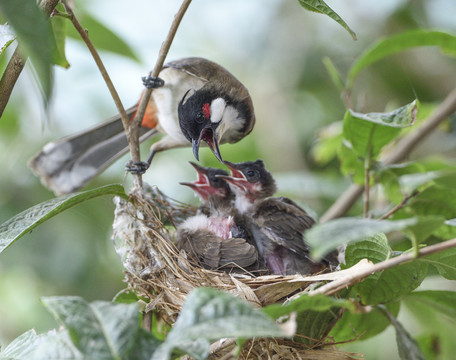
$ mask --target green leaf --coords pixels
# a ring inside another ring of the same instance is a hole
[[[425,358],[418,345],[418,344],[411,336],[402,325],[395,317],[388,313],[389,318],[396,331],[396,339],[400,358],[403,360],[425,360]]]
[[[130,46],[122,39],[102,24],[88,13],[84,12],[79,7],[78,10],[77,17],[81,24],[87,31],[91,41],[98,50],[103,50],[127,57],[135,61],[140,62],[140,60]],[[67,35],[72,38],[82,42],[82,40],[80,36],[72,25],[68,28]]]
[[[56,45],[55,44],[50,24],[48,20],[40,9],[35,1],[25,0],[15,0],[13,1],[0,1],[0,10],[6,17],[9,23],[14,29],[17,35],[22,51],[25,55],[29,56],[36,70],[46,100],[50,97],[52,83],[51,74],[52,55]]]
[[[272,318],[277,319],[282,316],[284,316],[294,312],[300,313],[304,311],[311,310],[322,312],[335,307],[349,309],[351,312],[356,310],[355,306],[351,301],[344,299],[339,299],[323,295],[308,296],[306,293],[283,304],[274,304],[266,306],[262,310]]]
[[[355,265],[361,260],[366,258],[375,263],[387,260],[391,257],[391,252],[386,235],[382,233],[378,233],[371,237],[364,240],[353,243],[348,244],[345,250],[345,265],[341,264],[341,268],[348,268]],[[377,273],[372,276],[378,275]]]
[[[361,282],[355,285],[355,288],[362,300],[363,304],[380,304],[398,300],[418,287],[427,275],[428,269],[427,264],[417,261],[412,262],[399,265],[393,268],[387,269],[382,272],[370,276]]]
[[[55,198],[39,204],[22,212],[0,225],[0,254],[15,241],[23,236],[44,222],[56,215],[76,205],[99,196],[106,195],[117,195],[125,198],[127,197],[121,185],[109,185],[95,189],[63,196]]]
[[[405,194],[408,192],[410,193],[416,189],[416,187],[408,186],[404,186],[402,177],[417,174],[422,175],[425,171],[423,166],[415,162],[408,162],[410,163],[388,165],[380,167],[376,174],[377,179],[383,186],[385,194],[390,201],[397,204],[403,200]],[[417,184],[421,186],[421,183]]]
[[[398,34],[385,39],[380,40],[369,48],[355,61],[350,70],[347,77],[347,88],[352,88],[355,78],[361,70],[375,62],[391,55],[413,47],[430,46],[439,46],[447,55],[456,56],[456,37],[447,33],[423,29],[416,29]]]
[[[329,57],[325,56],[322,61],[332,81],[338,90],[341,92],[345,89],[345,85],[342,76],[339,71],[335,66],[331,59]]]
[[[356,35],[354,31],[350,29],[343,19],[336,13],[322,0],[298,0],[301,6],[307,10],[319,13],[324,14],[330,17],[338,23],[345,29],[347,30],[354,40],[357,40]]]
[[[417,106],[416,100],[411,103],[388,113],[370,113],[364,114],[355,112],[349,109],[345,114],[344,118],[343,135],[351,144],[355,152],[363,158],[375,158],[380,152],[382,148],[396,137],[402,128],[410,126],[413,124],[416,118]]]
[[[210,341],[223,338],[244,338],[276,336],[281,337],[286,336],[283,332],[270,317],[263,313],[260,309],[256,309],[246,302],[229,294],[209,288],[198,288],[190,293],[173,328],[168,335],[165,341],[154,354],[152,359],[169,359],[173,349],[178,348],[197,359],[205,359],[208,354]]]
[[[321,258],[332,250],[345,243],[359,241],[375,235],[379,233],[385,233],[402,230],[417,223],[418,219],[413,218],[395,221],[385,220],[380,221],[371,219],[366,219],[347,217],[349,218],[339,218],[315,225],[305,233],[305,241],[312,247],[312,255],[316,258]]]
[[[421,243],[425,241],[425,240],[445,223],[445,217],[438,215],[429,215],[425,216],[418,216],[418,221],[416,225],[411,226],[407,229],[406,234],[410,231],[413,235],[412,239],[415,238],[417,243]]]
[[[36,334],[35,330],[30,330],[25,333],[21,335],[14,340],[7,346],[5,348],[1,348],[0,355],[0,359],[25,359],[30,356],[39,344],[41,340],[39,335]]]
[[[124,289],[120,291],[119,291],[114,297],[112,301],[114,303],[124,303],[126,304],[137,303],[140,299],[134,292],[128,289]]]
[[[456,324],[456,292],[450,291],[430,290],[425,291],[417,291],[407,295],[405,299],[406,303],[412,302],[418,302],[425,306],[430,308],[439,313],[443,315]]]
[[[97,301],[90,304],[80,297],[48,297],[42,299],[44,304],[57,320],[68,330],[72,340],[77,348],[85,357],[105,359],[121,359],[130,358],[132,352],[137,353],[139,344],[144,347],[148,343],[149,355],[159,342],[152,337],[146,336],[139,326],[139,313],[137,304],[114,304],[107,302]]]
[[[55,50],[53,53],[53,63],[67,69],[70,65],[66,59],[65,50],[66,31],[67,19],[61,16],[54,16],[50,18],[52,29],[55,40],[56,46]],[[63,6],[60,2],[56,7],[57,10],[64,12]]]
[[[264,312],[273,318],[277,319],[283,316],[288,315],[293,312],[297,313],[297,331],[294,340],[302,343],[311,344],[319,340],[326,335],[334,323],[334,320],[338,318],[340,313],[339,309],[348,309],[353,312],[357,310],[355,306],[350,300],[335,298],[323,295],[308,296],[308,294],[302,294],[302,295],[289,301],[284,304],[277,304],[269,305],[263,308]]]
[[[438,185],[437,184],[428,187],[415,197],[411,199],[407,208],[407,212],[406,216],[411,216],[408,214],[419,215],[433,215],[437,214],[449,220],[456,217],[456,189]],[[443,223],[439,228],[433,231],[433,235],[434,235],[443,239],[450,239],[456,237],[456,228],[448,224]],[[396,217],[403,216],[404,211],[396,213]]]
[[[298,314],[296,319],[297,325],[296,335],[293,340],[304,344],[311,345],[318,343],[328,334],[334,324],[341,315],[341,312],[339,308],[335,307],[325,311],[320,311],[308,310]]]
[[[352,146],[347,140],[343,140],[338,150],[338,155],[340,162],[340,168],[343,175],[350,176],[353,182],[360,185],[364,184],[365,178],[365,167],[364,160],[354,151]]]
[[[348,341],[355,338],[359,337],[359,340],[365,340],[378,334],[384,331],[390,324],[389,320],[384,315],[377,307],[372,307],[371,311],[366,313],[354,313],[347,311],[343,314],[341,318],[335,325],[329,335],[333,337],[336,342]],[[400,302],[395,302],[384,305],[388,310],[396,316],[398,315],[400,307]]]
[[[319,132],[317,141],[312,148],[312,156],[315,162],[321,165],[326,165],[336,157],[338,153],[338,150],[342,143],[342,134],[341,132],[342,128],[334,130],[338,125],[328,127]]]
[[[60,331],[51,330],[48,333],[37,335],[34,330],[30,330],[14,340],[2,351],[0,351],[0,359],[4,360],[8,359],[15,360],[36,360],[59,359],[83,359],[82,355],[75,347],[71,341],[68,332],[64,330]]]
[[[420,291],[409,294],[403,298],[403,302],[411,313],[419,323],[423,332],[429,334],[433,339],[433,352],[437,353],[438,357],[430,357],[430,359],[453,359],[456,349],[456,344],[454,340],[454,335],[456,331],[456,323],[454,315],[455,309],[454,303],[455,299],[455,293],[448,291]]]
[[[436,268],[440,275],[449,280],[456,280],[456,248],[452,248],[447,250],[443,251],[421,258],[420,257],[420,261],[424,262],[433,266]]]
[[[375,304],[391,302],[410,292],[420,285],[427,273],[427,266],[420,262],[416,261],[414,262],[400,265],[396,267],[375,273],[354,286],[355,289],[364,304]],[[375,263],[387,260],[391,257],[391,251],[385,234],[378,234],[365,240],[354,243],[349,243],[346,248],[345,255],[346,264],[344,268],[353,266],[361,260],[366,258]]]
[[[0,56],[4,51],[16,38],[16,36],[12,28],[7,24],[2,24],[4,25],[0,25]]]

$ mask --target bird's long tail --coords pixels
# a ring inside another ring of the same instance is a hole
[[[80,189],[102,172],[117,159],[128,151],[128,144],[120,116],[116,115],[103,123],[75,135],[69,136],[46,144],[41,151],[30,160],[29,165],[35,174],[40,177],[42,184],[58,195],[74,192]],[[154,120],[147,119],[149,127],[140,127],[140,143],[153,136],[159,132],[151,126]],[[136,105],[127,110],[127,114],[130,118],[136,113]],[[146,111],[145,119],[150,115],[153,119],[156,113],[148,108],[149,115]]]

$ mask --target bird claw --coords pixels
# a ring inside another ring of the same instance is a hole
[[[145,173],[149,167],[149,163],[142,161],[136,162],[130,161],[125,165],[126,170],[132,174],[137,175],[141,175]]]
[[[141,78],[145,87],[149,89],[153,89],[161,87],[164,85],[164,80],[158,77],[153,77],[150,75],[146,76]]]

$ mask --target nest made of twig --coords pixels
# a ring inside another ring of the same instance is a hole
[[[154,187],[146,186],[144,190],[137,190],[130,194],[131,198],[129,202],[119,198],[115,198],[116,205],[113,236],[115,248],[123,263],[129,288],[139,296],[149,299],[145,312],[154,309],[167,324],[174,323],[187,296],[193,289],[201,286],[216,288],[230,293],[247,301],[256,307],[261,307],[274,303],[282,302],[291,296],[306,291],[311,283],[308,278],[300,275],[279,276],[275,275],[256,276],[247,272],[230,272],[210,270],[201,267],[175,246],[173,236],[176,227],[186,219],[196,213],[196,207],[180,203],[171,199]],[[271,352],[277,355],[279,346],[283,351],[290,353],[286,356],[277,358],[302,358],[317,359],[317,357],[302,357],[294,350],[287,351],[290,346],[281,345],[276,341],[271,342],[257,341],[250,351],[254,354]],[[320,359],[342,359],[349,358],[347,354],[336,349],[331,352],[341,353],[336,357],[321,354]],[[226,356],[222,351],[220,357]],[[277,357],[267,356],[272,359]]]

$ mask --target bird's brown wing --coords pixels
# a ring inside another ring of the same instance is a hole
[[[238,267],[246,268],[254,264],[258,259],[258,254],[256,248],[252,245],[248,243],[245,239],[239,238],[230,238],[222,241],[220,251],[220,265],[222,266],[231,265],[229,264],[240,266]]]
[[[204,267],[210,269],[216,269],[222,267],[240,267],[244,268],[254,264],[258,259],[258,254],[254,246],[250,244],[245,240],[241,238],[235,238],[223,239],[209,231],[203,230],[192,231],[180,230],[176,233],[177,247],[186,251],[190,258]]]
[[[303,232],[311,227],[315,224],[314,219],[303,209],[291,200],[287,198],[279,197],[267,199],[260,204],[254,216],[259,228],[270,240],[295,252],[308,254],[309,248],[303,239]]]

